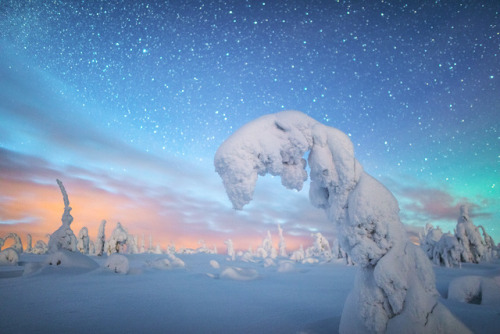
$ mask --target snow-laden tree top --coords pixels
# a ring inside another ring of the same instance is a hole
[[[302,158],[306,152],[310,151],[308,162],[311,169],[311,181],[310,198],[313,205],[326,209],[333,205],[342,207],[347,201],[346,193],[354,188],[362,172],[362,168],[355,158],[352,143],[347,135],[338,130],[324,125],[298,111],[287,111],[260,117],[244,126],[237,131],[225,142],[218,149],[215,156],[215,164],[216,170],[222,178],[229,198],[236,209],[240,209],[251,201],[258,175],[272,174],[281,176],[282,185],[290,189],[302,190],[303,182],[307,180],[306,161]],[[335,186],[333,194],[328,188],[331,184]]]

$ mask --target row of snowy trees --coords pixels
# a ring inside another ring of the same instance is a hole
[[[460,266],[461,263],[478,263],[491,260],[498,257],[498,248],[491,237],[482,226],[475,226],[469,216],[468,207],[464,205],[460,207],[460,213],[454,233],[443,233],[439,227],[435,228],[431,225],[427,224],[423,236],[421,236],[421,246],[429,258],[437,265],[442,265],[447,267]]]

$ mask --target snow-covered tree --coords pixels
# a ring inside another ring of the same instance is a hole
[[[272,237],[270,232],[268,229],[266,236],[263,240],[261,246],[257,248],[256,252],[256,256],[263,258],[272,257],[270,258],[275,258],[277,257],[277,253],[276,248],[275,250],[273,246]]]
[[[278,243],[279,251],[279,256],[283,257],[287,257],[288,255],[286,249],[286,242],[283,235],[283,230],[280,224],[278,224],[279,240],[279,245]]]
[[[3,245],[4,247],[4,242],[5,242],[3,238],[0,238],[0,250],[1,252]]]
[[[443,265],[447,267],[451,267],[460,266],[462,250],[463,250],[462,246],[454,235],[450,233],[444,233],[435,244],[433,248],[433,253],[431,258],[436,265]]]
[[[327,260],[331,260],[332,258],[332,253],[330,245],[328,241],[321,233],[317,232],[318,233],[314,233],[310,236],[314,237],[314,242],[312,246],[307,248],[305,252],[305,256],[308,257],[323,257],[327,259]]]
[[[83,254],[89,254],[89,239],[88,230],[86,227],[82,227],[80,231],[79,232],[77,240],[77,245],[78,251],[82,253]]]
[[[38,240],[35,245],[36,246],[32,249],[32,253],[35,254],[41,255],[42,254],[46,254],[48,251],[48,245],[42,240]]]
[[[141,240],[140,253],[145,253],[145,236],[143,233]]]
[[[468,206],[463,204],[460,208],[460,215],[457,222],[456,231],[456,236],[463,248],[462,253],[462,262],[470,262],[477,263],[486,260],[487,254],[480,232],[477,226],[475,226],[469,216]]]
[[[435,228],[429,222],[424,229],[424,233],[421,237],[420,243],[423,250],[431,260],[433,260],[434,252],[436,245],[442,237],[443,233],[439,227]]]
[[[486,250],[487,256],[490,260],[491,259],[498,257],[498,253],[493,238],[486,232],[485,228],[481,225],[477,227],[482,231],[484,243]]]
[[[96,242],[95,250],[95,254],[98,256],[102,256],[105,251],[105,245],[106,241],[105,234],[105,230],[106,220],[102,220],[99,227],[98,234]]]
[[[297,250],[293,251],[292,256],[291,254],[290,259],[294,261],[299,262],[303,261],[305,258],[305,253],[303,247],[303,245],[300,245],[300,248]]]
[[[22,254],[23,252],[23,245],[21,240],[18,234],[11,232],[13,233],[9,233],[5,238],[4,241],[8,239],[13,239],[14,243],[10,248],[14,249],[18,254]]]
[[[308,161],[311,173],[309,196],[312,204],[325,210],[330,220],[334,223],[342,247],[359,267],[354,286],[345,304],[340,323],[340,333],[362,332],[367,333],[396,333],[407,332],[410,327],[413,333],[468,331],[439,301],[432,266],[422,249],[407,240],[405,230],[399,218],[399,209],[397,201],[387,188],[365,172],[354,156],[353,146],[348,136],[336,129],[328,127],[299,112],[289,111],[264,116],[242,127],[223,143],[216,152],[214,163],[234,208],[240,209],[252,200],[258,175],[272,174],[281,176],[281,182],[287,188],[300,190],[307,178],[305,155],[309,151]]]
[[[106,243],[105,248],[108,255],[115,253],[122,253],[126,250],[132,254],[137,253],[137,247],[134,242],[134,238],[128,234],[127,230],[122,226],[120,222],[118,222],[117,225],[113,231],[110,238]]]
[[[32,238],[31,234],[28,233],[27,236],[27,246],[25,250],[25,253],[32,253]]]
[[[227,248],[227,254],[232,261],[236,260],[235,259],[235,254],[236,256],[234,249],[233,243],[231,239],[228,239],[224,242]]]
[[[19,261],[19,255],[15,248],[7,248],[1,251],[0,252],[0,266],[17,266]]]
[[[51,234],[48,246],[49,248],[49,252],[56,252],[60,250],[60,249],[64,249],[75,252],[77,249],[77,240],[70,226],[73,220],[73,218],[70,213],[71,209],[72,209],[69,205],[69,201],[67,193],[63,184],[58,178],[57,181],[62,194],[65,207],[62,217],[62,224],[55,232]]]

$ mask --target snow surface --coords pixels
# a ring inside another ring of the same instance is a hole
[[[347,295],[351,289],[358,268],[337,262],[306,264],[281,260],[278,266],[264,267],[264,261],[252,263],[238,261],[227,261],[227,255],[205,254],[182,254],[177,256],[186,266],[161,270],[150,264],[160,259],[165,259],[167,255],[143,254],[124,255],[129,261],[129,275],[119,275],[105,268],[107,257],[89,256],[99,265],[93,269],[46,265],[51,254],[39,255],[22,253],[20,257],[19,266],[0,267],[0,333],[94,333],[220,333],[337,333],[342,312]],[[500,261],[493,263],[465,264],[460,268],[433,267],[441,302],[475,333],[497,333],[500,326],[500,296],[483,304],[469,304],[446,298],[450,282],[457,278],[472,276],[487,278],[489,282],[500,283]],[[257,274],[258,278],[249,280],[239,280],[229,275],[219,279],[213,279],[205,273],[220,273],[223,269],[237,267]],[[211,261],[217,261],[222,269],[212,268]],[[278,270],[289,265],[291,270],[285,271]]]

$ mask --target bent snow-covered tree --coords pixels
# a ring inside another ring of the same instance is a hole
[[[282,184],[289,189],[301,190],[307,178],[305,155],[309,151],[308,163],[311,171],[310,200],[312,204],[325,210],[330,220],[335,223],[341,246],[360,268],[356,277],[356,283],[345,304],[340,325],[340,333],[363,332],[380,333],[385,332],[400,333],[404,332],[421,333],[439,332],[444,333],[467,332],[467,330],[443,305],[439,304],[432,265],[422,250],[407,240],[403,226],[400,221],[398,203],[389,190],[365,172],[354,156],[353,146],[348,136],[338,130],[324,125],[302,113],[294,111],[287,111],[261,117],[238,130],[219,147],[214,158],[215,169],[221,177],[230,200],[237,210],[251,201],[258,176],[267,174],[280,175]]]
[[[69,201],[67,193],[63,184],[60,180],[56,179],[57,182],[60,188],[62,194],[65,207],[61,220],[62,224],[55,232],[50,235],[49,244],[48,243],[49,252],[53,253],[59,251],[60,249],[64,249],[75,252],[77,249],[77,240],[70,226],[73,220],[73,218],[70,213],[72,209],[69,205]]]

